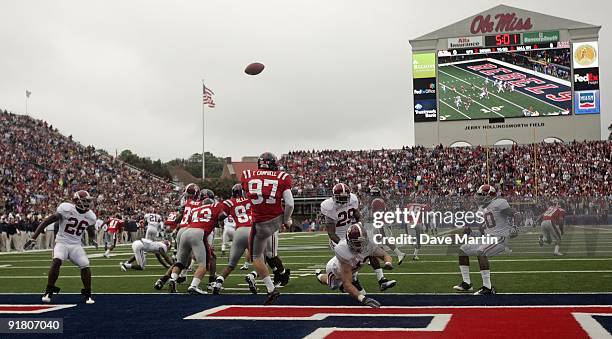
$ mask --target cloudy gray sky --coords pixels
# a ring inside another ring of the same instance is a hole
[[[25,111],[25,88],[32,91],[29,109],[31,115],[48,121],[85,144],[91,144],[112,152],[128,148],[140,154],[167,160],[201,151],[201,77],[215,91],[217,108],[207,111],[207,151],[236,158],[269,150],[280,154],[292,149],[369,149],[413,144],[411,57],[409,40],[499,4],[499,0],[447,1],[370,0],[244,1],[231,0],[165,1],[55,1],[5,0],[0,3],[0,107],[19,112]],[[507,5],[604,26],[600,32],[602,107],[607,109],[612,38],[609,32],[610,1],[544,1],[505,1]],[[261,75],[254,77],[243,74],[244,65],[258,60],[268,66]],[[602,116],[602,133],[606,133],[612,114],[608,109]]]

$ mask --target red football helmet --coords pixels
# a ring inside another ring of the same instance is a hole
[[[480,203],[484,204],[490,202],[497,194],[496,195],[496,190],[493,186],[486,184],[482,184],[478,189],[476,193],[477,198]]]
[[[277,170],[278,170],[278,158],[272,153],[270,152],[266,152],[261,154],[257,161],[258,169]]]
[[[355,223],[348,228],[346,232],[346,240],[348,245],[351,250],[356,252],[360,252],[366,247],[368,242],[368,238],[366,232],[362,227],[361,223]]]
[[[337,183],[339,184],[334,185],[332,190],[333,196],[334,201],[338,204],[345,204],[349,202],[350,200],[350,189],[346,184],[342,183]]]
[[[83,190],[79,190],[73,194],[73,202],[76,208],[83,211],[86,211],[90,209],[92,205],[93,199],[89,193],[87,191]]]

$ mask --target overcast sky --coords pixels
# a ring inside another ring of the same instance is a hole
[[[201,78],[215,93],[216,108],[206,111],[206,150],[221,156],[231,156],[235,159],[269,150],[279,154],[295,149],[349,149],[396,148],[414,143],[412,110],[411,49],[407,41],[499,4],[499,0],[447,1],[370,0],[244,1],[229,0],[167,1],[53,1],[3,0],[0,4],[0,107],[17,112],[25,112],[25,88],[31,91],[29,114],[46,120],[84,144],[90,144],[113,153],[127,148],[141,155],[168,160],[201,151]],[[609,1],[526,1],[505,1],[511,6],[603,26],[600,32],[602,107],[602,132],[606,135],[612,116],[608,109],[612,52],[612,38],[606,25],[610,20]],[[243,73],[244,66],[253,61],[263,62],[268,68],[258,76],[248,76]]]

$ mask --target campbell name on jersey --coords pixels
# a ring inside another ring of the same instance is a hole
[[[321,203],[321,213],[325,216],[335,221],[336,230],[336,234],[341,240],[346,236],[346,231],[350,225],[356,222],[355,218],[355,214],[358,210],[359,206],[359,201],[356,195],[352,193],[350,193],[349,201],[345,204],[337,204],[332,196]]]
[[[500,198],[495,198],[485,207],[481,209],[484,214],[485,230],[485,234],[493,236],[505,237],[508,236],[512,226],[510,222],[507,217],[500,212],[511,207],[510,206],[506,199]]]
[[[78,212],[74,204],[68,203],[66,202],[59,205],[56,212],[60,215],[58,232],[56,238],[56,242],[66,244],[80,245],[82,234],[86,231],[87,227],[95,225],[96,221],[96,216],[94,212],[90,210],[84,213]]]

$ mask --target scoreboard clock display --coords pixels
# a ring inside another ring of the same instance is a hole
[[[519,45],[522,43],[521,34],[517,33],[506,33],[502,34],[490,35],[485,36],[485,46],[490,47],[501,47]]]

